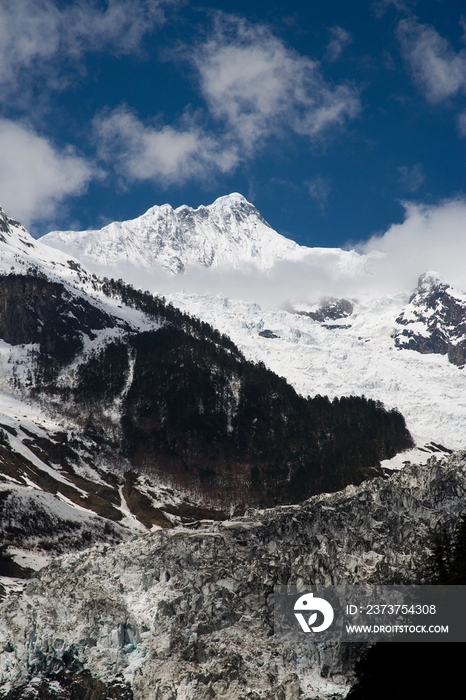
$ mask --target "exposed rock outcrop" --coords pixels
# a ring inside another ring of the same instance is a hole
[[[442,281],[436,273],[429,272],[422,275],[419,279],[417,288],[411,297],[408,304],[396,320],[397,324],[402,327],[394,335],[396,347],[414,350],[423,354],[435,353],[448,356],[449,361],[454,364],[460,366],[464,365],[466,361],[466,295],[456,291],[449,285]]]
[[[331,298],[323,301],[316,311],[297,312],[303,315],[308,316],[318,322],[323,323],[326,321],[332,321],[346,318],[352,315],[355,306],[348,299],[337,299]]]

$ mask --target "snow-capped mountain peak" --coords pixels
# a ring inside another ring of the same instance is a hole
[[[250,207],[255,208],[243,195],[237,192],[233,192],[228,195],[221,196],[216,199],[212,204],[207,206],[206,208],[217,207],[236,208],[234,207],[240,204],[245,204]]]
[[[129,221],[111,223],[100,230],[52,232],[43,237],[43,243],[77,256],[85,261],[109,265],[128,264],[148,268],[159,267],[174,274],[182,272],[191,267],[241,269],[248,266],[257,270],[268,270],[278,261],[302,259],[309,250],[275,232],[263,218],[255,207],[239,193],[233,193],[215,200],[212,204],[195,209],[185,205],[174,209],[169,205],[154,206],[141,216]]]
[[[18,222],[7,215],[0,205],[0,242],[7,245],[24,250],[29,250],[36,247],[34,240],[23,226]]]
[[[40,270],[42,274],[45,274],[75,282],[81,274],[87,274],[76,259],[70,259],[70,255],[43,244],[41,240],[34,239],[24,226],[6,214],[0,205],[0,274],[23,273]]]

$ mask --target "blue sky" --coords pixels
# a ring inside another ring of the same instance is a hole
[[[402,201],[433,208],[448,206],[447,200],[462,200],[465,190],[466,102],[466,7],[454,0],[328,0],[324,3],[311,0],[290,5],[282,2],[179,2],[175,0],[128,0],[61,2],[57,0],[0,0],[0,202],[8,213],[22,220],[36,236],[53,229],[98,228],[110,221],[134,218],[156,203],[199,205],[236,190],[252,201],[275,229],[307,246],[340,246],[370,238],[405,218]]]

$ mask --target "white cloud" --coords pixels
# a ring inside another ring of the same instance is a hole
[[[345,84],[332,86],[324,80],[317,62],[288,48],[264,26],[250,24],[239,18],[218,13],[214,34],[192,54],[192,60],[198,72],[201,90],[213,117],[224,124],[245,149],[252,152],[269,135],[291,131],[315,141],[334,127],[341,127],[348,118],[353,118],[360,112],[360,101],[355,87]]]
[[[402,223],[393,225],[383,234],[375,236],[360,245],[346,260],[342,260],[334,250],[330,249],[310,257],[308,261],[279,263],[267,278],[254,279],[252,275],[236,281],[236,287],[247,293],[249,298],[265,305],[274,305],[293,299],[299,299],[314,303],[324,296],[350,298],[362,300],[388,294],[411,293],[416,286],[420,275],[429,270],[437,271],[450,285],[466,292],[466,199],[456,199],[434,206],[405,203],[405,219]],[[222,288],[226,281],[218,279],[213,291],[230,291],[235,296],[233,279],[228,289]],[[206,279],[202,281],[205,290],[211,282]]]
[[[97,174],[92,165],[78,155],[70,148],[59,151],[46,139],[27,127],[5,119],[0,119],[0,203],[6,211],[27,226],[36,221],[52,218],[59,204],[68,196],[81,194],[85,189],[89,181]]]
[[[331,184],[329,178],[321,175],[317,175],[305,183],[308,189],[309,194],[319,205],[322,213],[324,213],[326,203],[331,191]]]
[[[359,247],[360,252],[367,253],[377,251],[383,254],[374,265],[375,285],[379,279],[380,285],[390,289],[394,289],[401,286],[406,289],[413,289],[420,274],[428,270],[434,270],[444,277],[447,282],[466,291],[466,269],[464,263],[466,259],[466,199],[454,199],[435,206],[409,203],[405,203],[406,217],[404,223],[393,225],[381,236],[375,236]]]
[[[415,81],[427,99],[432,103],[440,102],[465,91],[466,85],[466,50],[454,51],[446,39],[442,37],[432,26],[420,24],[414,19],[409,18],[398,22],[397,35],[400,42],[403,56],[409,67]]]
[[[373,7],[377,18],[382,17],[390,7],[394,7],[397,10],[403,12],[409,12],[412,7],[417,4],[418,0],[377,0],[373,3]]]
[[[0,120],[0,201],[5,208],[25,224],[53,218],[59,205],[66,197],[81,194],[90,180],[101,174],[96,167],[76,154],[72,147],[57,149],[44,135],[40,135],[32,129],[31,122],[40,110],[40,104],[49,89],[63,89],[73,75],[73,68],[82,71],[80,63],[87,52],[110,52],[117,56],[141,51],[142,39],[163,21],[163,8],[180,0],[79,0],[67,3],[56,0],[0,0],[0,100],[4,113]],[[15,112],[23,110],[28,116],[28,124],[10,122],[11,108]]]
[[[127,181],[142,180],[155,180],[162,184],[179,183],[193,177],[203,177],[216,172],[229,172],[237,165],[238,157],[235,147],[224,145],[213,137],[207,135],[191,120],[186,120],[178,126],[146,126],[126,108],[120,108],[95,118],[94,127],[100,156],[105,160],[112,163],[117,170]]]
[[[333,62],[339,59],[344,49],[348,47],[352,42],[353,40],[350,33],[346,30],[338,26],[334,26],[330,31],[331,38],[327,46],[326,57],[328,60]]]
[[[461,137],[466,137],[466,111],[458,115],[457,120],[457,124],[459,132]]]
[[[407,166],[399,166],[397,169],[399,176],[399,181],[405,190],[412,192],[416,192],[421,187],[425,180],[425,176],[422,164],[419,163],[411,167]]]
[[[63,68],[69,66],[69,62],[81,59],[86,51],[112,50],[115,54],[125,54],[140,50],[141,39],[153,29],[155,25],[163,20],[162,8],[176,0],[107,0],[104,7],[90,0],[81,0],[67,4],[49,0],[0,0],[0,96],[5,100],[15,93],[22,94],[32,78],[42,77],[53,87],[61,87],[65,81]]]

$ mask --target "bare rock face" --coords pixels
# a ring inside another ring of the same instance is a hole
[[[323,301],[317,311],[313,312],[299,312],[303,315],[309,316],[309,317],[318,322],[323,323],[326,321],[332,321],[347,318],[353,314],[354,306],[348,299],[337,299],[331,298]]]
[[[447,355],[450,362],[459,366],[464,365],[466,361],[466,295],[456,291],[449,285],[445,283],[434,273],[424,273],[419,279],[417,288],[411,297],[408,304],[396,320],[400,328],[395,335],[395,347],[414,350],[423,354],[433,353]]]
[[[312,644],[290,646],[273,637],[273,589],[276,584],[396,583],[423,582],[435,534],[452,530],[464,508],[466,492],[466,453],[457,453],[444,462],[433,460],[426,466],[409,466],[388,480],[379,478],[334,494],[317,496],[302,504],[252,512],[246,516],[221,523],[202,521],[183,527],[151,533],[115,547],[100,547],[57,559],[28,584],[23,595],[10,595],[0,610],[3,623],[0,632],[0,697],[24,700],[34,684],[48,683],[49,698],[65,697],[61,677],[89,677],[109,688],[117,682],[137,700],[180,698],[236,700],[248,698],[275,700],[343,696],[358,650]]]
[[[107,684],[93,678],[89,673],[76,671],[72,671],[55,673],[49,676],[35,679],[31,682],[13,690],[8,695],[8,700],[23,700],[27,698],[38,700],[75,700],[133,700],[133,694],[129,685],[123,681],[117,680]]]

